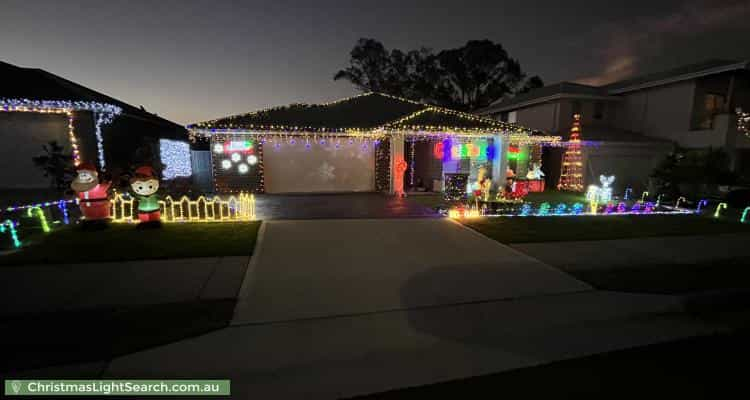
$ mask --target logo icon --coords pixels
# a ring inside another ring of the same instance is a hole
[[[11,382],[11,386],[14,393],[17,394],[20,392],[21,388],[21,382],[17,380],[15,380]]]

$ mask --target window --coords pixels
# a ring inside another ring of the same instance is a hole
[[[705,93],[701,98],[697,99],[694,111],[692,129],[711,129],[713,124],[713,117],[724,109],[725,97],[722,95],[709,93]]]
[[[604,111],[604,102],[602,101],[596,101],[594,104],[594,111],[593,118],[597,120],[599,120],[603,119]]]

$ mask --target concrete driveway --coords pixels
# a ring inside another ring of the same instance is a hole
[[[344,194],[310,194],[288,195],[256,195],[256,213],[259,219],[263,220],[292,219],[315,219],[334,218],[338,219],[351,218],[390,218],[413,217],[425,217],[436,216],[435,211],[404,199],[377,193],[346,193]]]
[[[562,359],[712,332],[713,328],[673,314],[681,307],[673,297],[592,291],[589,286],[545,264],[445,219],[351,219],[347,220],[267,221],[244,281],[232,324],[228,329],[115,359],[103,369],[105,377],[207,377],[232,379],[232,395],[238,398],[264,397],[283,398],[338,398],[519,368]]]
[[[254,256],[239,298],[234,322],[238,324],[282,321],[413,308],[589,290],[589,286],[522,253],[500,244],[454,222],[442,219],[273,221],[265,224],[262,242]]]

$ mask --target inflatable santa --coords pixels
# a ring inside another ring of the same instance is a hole
[[[77,174],[70,186],[76,192],[79,199],[79,205],[84,221],[106,221],[110,216],[110,202],[108,196],[108,191],[112,182],[100,182],[96,169],[91,163],[84,163],[78,166],[76,170]]]

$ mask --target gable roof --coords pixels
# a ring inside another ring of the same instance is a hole
[[[543,102],[565,98],[609,99],[607,92],[600,87],[565,81],[535,89],[511,98],[502,98],[494,102],[489,106],[483,109],[477,111],[477,115],[485,115],[505,111]]]
[[[380,93],[370,92],[323,104],[294,104],[187,125],[189,129],[200,130],[230,130],[330,132],[363,131],[383,129],[390,130],[414,130],[433,131],[456,130],[473,130],[490,132],[507,131],[531,133],[537,132],[517,125],[480,117],[470,114],[421,103],[406,99]]]
[[[602,86],[609,94],[618,94],[636,90],[678,82],[735,70],[747,69],[750,62],[746,61],[715,59],[711,59],[698,63],[686,65],[671,69],[615,82]]]
[[[20,67],[0,61],[0,98],[8,99],[49,100],[80,101],[116,105],[122,109],[121,115],[142,120],[158,126],[168,132],[185,134],[186,130],[180,125],[106,95],[93,90],[48,72],[41,69]]]
[[[593,86],[570,82],[563,82],[538,88],[512,98],[500,99],[489,106],[477,111],[477,115],[486,115],[499,112],[510,111],[531,105],[564,98],[611,100],[617,100],[619,94],[683,81],[725,72],[750,68],[750,61],[743,61],[714,59],[683,66],[651,74],[644,75],[611,83],[603,86]]]

